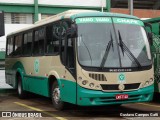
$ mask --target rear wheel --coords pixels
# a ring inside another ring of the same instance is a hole
[[[60,89],[56,80],[54,83],[53,81],[51,92],[51,97],[54,108],[58,110],[63,110],[64,108],[64,104],[66,104],[62,101],[61,100],[61,96]]]
[[[22,98],[26,98],[26,93],[23,89],[22,80],[21,76],[18,76],[18,87],[17,91],[19,98],[24,99]]]

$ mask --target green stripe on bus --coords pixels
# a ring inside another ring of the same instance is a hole
[[[82,23],[112,23],[112,22],[111,18],[107,17],[86,17],[84,18],[77,18],[76,21],[77,24]]]
[[[78,93],[77,98],[77,103],[78,105],[87,106],[92,106],[103,105],[120,104],[132,103],[141,102],[147,102],[152,100],[153,98],[154,86],[152,85],[144,88],[138,89],[140,90],[128,91],[123,91],[122,93],[120,92],[106,92],[95,90],[87,89],[82,87],[78,85],[77,84],[77,89]],[[120,101],[116,100],[115,96],[118,94],[128,94],[129,96],[130,97],[126,100],[122,100]]]
[[[142,21],[134,19],[120,18],[113,18],[113,22],[115,23],[122,24],[130,24],[137,25],[144,26],[144,23]]]

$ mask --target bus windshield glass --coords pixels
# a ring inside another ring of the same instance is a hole
[[[108,68],[124,68],[141,67],[150,66],[151,64],[151,58],[149,45],[147,36],[142,24],[141,21],[137,20],[132,20],[127,19],[123,20],[122,18],[118,19],[119,18],[106,18],[104,17],[100,18],[96,17],[94,18],[80,19],[80,18],[76,20],[78,28],[78,38],[77,43],[78,55],[78,59],[79,63],[83,66],[91,67]]]

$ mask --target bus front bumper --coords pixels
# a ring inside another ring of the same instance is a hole
[[[124,92],[107,92],[92,90],[80,87],[79,85],[78,87],[78,91],[77,104],[83,106],[95,106],[116,104],[134,103],[137,102],[144,102],[151,101],[153,97],[154,87],[154,85],[152,85],[150,86],[136,90],[132,91]],[[128,99],[122,100],[116,100],[115,96],[118,94],[128,94]]]

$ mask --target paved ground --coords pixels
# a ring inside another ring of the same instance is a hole
[[[5,88],[13,88],[11,86],[5,83],[5,71],[4,70],[0,70],[0,89]]]
[[[5,117],[5,118],[0,117],[0,120],[22,120],[21,116],[19,117],[15,117],[17,114],[18,116],[17,111],[19,111],[21,115],[24,114],[31,114],[35,111],[37,115],[42,115],[42,117],[38,116],[38,118],[22,118],[25,120],[75,120],[119,120],[117,119],[124,120],[160,120],[160,99],[156,102],[146,103],[126,104],[119,107],[115,106],[91,107],[81,107],[70,105],[69,105],[67,109],[63,111],[58,111],[53,108],[51,101],[49,98],[47,98],[31,94],[27,99],[18,99],[17,95],[15,94],[2,94],[1,92],[0,97],[0,116],[2,116],[2,112],[6,111],[11,112],[14,118],[9,118]],[[152,115],[150,114],[157,116],[159,113],[159,117],[130,117],[126,116],[128,114],[127,113],[131,115]],[[124,116],[120,116],[120,115],[124,115]]]
[[[58,111],[53,108],[52,104],[50,99],[32,94],[31,93],[27,99],[18,99],[16,93],[0,93],[0,115],[0,120],[22,120],[21,116],[24,116],[23,120],[76,120],[120,120],[160,120],[160,97],[153,102],[147,103],[126,104],[119,107],[117,106],[113,106],[93,107],[80,107],[73,105],[68,105],[67,109],[63,111]],[[5,80],[4,71],[0,70],[0,89],[3,88],[11,88],[9,85],[5,84]],[[148,115],[151,117],[139,117],[143,115],[148,116]],[[36,118],[30,117],[34,115],[38,117]],[[6,116],[8,116],[10,115],[13,117],[4,117]],[[159,115],[158,117],[154,117],[152,116],[156,116]],[[137,116],[138,117],[133,117],[133,116]],[[5,116],[2,118],[1,116]],[[127,115],[131,115],[130,117]]]

